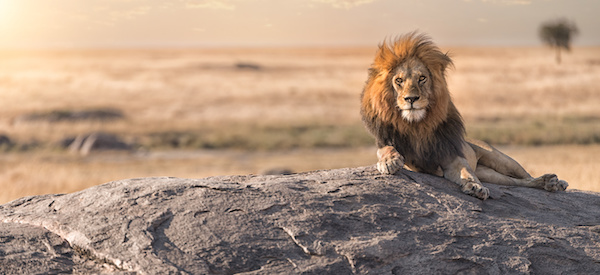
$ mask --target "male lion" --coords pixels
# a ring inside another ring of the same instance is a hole
[[[369,70],[369,76],[362,94],[361,115],[366,127],[376,138],[378,160],[377,169],[384,174],[394,174],[404,166],[410,170],[441,176],[459,185],[463,192],[484,200],[489,197],[489,191],[479,180],[502,185],[523,186],[555,191],[564,191],[568,186],[567,182],[560,180],[553,174],[547,174],[535,179],[515,161],[485,142],[474,140],[466,140],[462,118],[452,101],[447,86],[445,75],[446,68],[452,65],[452,60],[445,54],[424,34],[410,33],[399,38],[391,45],[383,41]]]

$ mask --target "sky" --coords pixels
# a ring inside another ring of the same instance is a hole
[[[388,38],[392,38],[400,34],[416,30],[428,33],[438,44],[452,46],[535,46],[541,44],[538,34],[538,28],[543,22],[561,17],[575,21],[580,33],[572,44],[584,46],[600,45],[600,0],[0,0],[0,48],[92,48],[115,47],[182,47],[297,46],[373,46]]]

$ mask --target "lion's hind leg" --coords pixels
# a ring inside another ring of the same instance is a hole
[[[564,191],[568,186],[567,181],[559,180],[555,174],[546,174],[538,178],[534,178],[516,161],[485,142],[476,140],[469,140],[468,143],[475,152],[478,160],[475,174],[484,182],[488,182],[502,185],[517,186],[522,186],[542,189],[553,192],[556,191]]]
[[[486,166],[482,165],[483,164],[478,164],[475,172],[477,176],[481,181],[486,182],[492,183],[500,185],[512,186],[516,186],[535,187],[530,183],[536,180],[532,177],[522,178],[517,178],[510,176],[506,175]]]
[[[482,165],[478,165],[474,172],[481,181],[502,185],[531,187],[541,189],[552,192],[561,191],[565,191],[569,185],[566,181],[560,180],[553,174],[546,174],[540,177],[536,178],[531,177],[523,179],[516,178],[502,174],[491,168]]]
[[[560,191],[564,191],[568,188],[568,184],[567,182],[563,180],[559,180],[557,176],[554,174],[546,174],[542,176],[534,179],[529,183],[532,187],[546,190],[552,192]]]
[[[512,186],[519,186],[543,189],[551,192],[562,191],[566,190],[568,186],[567,182],[563,180],[559,180],[555,174],[546,174],[540,177],[536,178],[531,177],[527,178],[516,178],[502,174],[488,167],[482,165],[478,165],[475,172],[478,178],[482,181],[501,185]]]
[[[510,176],[511,178],[522,179],[532,179],[532,176],[516,161],[487,143],[482,141],[470,139],[469,138],[468,143],[474,151],[477,157],[477,166],[482,165],[492,169],[503,175]]]

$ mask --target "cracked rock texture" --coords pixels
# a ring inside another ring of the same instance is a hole
[[[0,207],[0,274],[62,273],[183,274],[522,274],[600,274],[600,194],[580,191],[552,193],[535,189],[486,185],[491,191],[490,199],[482,201],[461,193],[456,185],[438,177],[405,171],[397,175],[381,176],[373,166],[274,176],[224,176],[201,179],[143,178],[111,182],[72,194],[25,197]]]

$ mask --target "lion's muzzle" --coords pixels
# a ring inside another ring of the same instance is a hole
[[[412,93],[403,97],[402,96],[398,97],[397,101],[399,109],[401,110],[403,119],[410,122],[415,122],[420,121],[425,118],[428,101],[421,98],[421,96]]]
[[[412,106],[412,104],[418,100],[419,100],[420,96],[407,96],[409,97],[404,97],[404,100]]]

